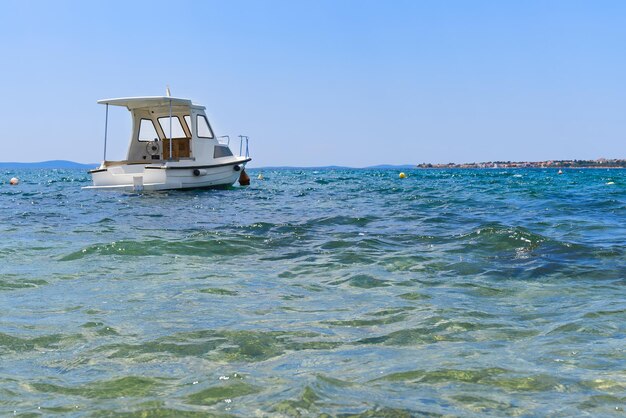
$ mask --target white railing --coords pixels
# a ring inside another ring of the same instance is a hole
[[[239,157],[240,156],[244,156],[243,151],[243,147],[245,141],[245,157],[249,159],[249,137],[244,135],[238,135],[240,139]]]

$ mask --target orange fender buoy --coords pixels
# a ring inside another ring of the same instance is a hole
[[[239,179],[239,184],[243,186],[246,186],[250,185],[250,178],[245,171],[245,169],[243,169],[240,174]]]

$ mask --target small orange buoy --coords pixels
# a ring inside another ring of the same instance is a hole
[[[19,179],[15,177],[13,177],[12,179],[11,177],[9,184],[12,185],[18,185],[19,183]]]
[[[250,183],[250,178],[245,171],[245,169],[243,169],[240,174],[239,180],[239,184],[242,186],[248,186]]]

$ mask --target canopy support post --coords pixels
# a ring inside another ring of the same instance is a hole
[[[169,151],[169,155],[171,161],[173,159],[172,150],[172,102],[170,98],[169,103]]]
[[[108,111],[109,105],[107,102],[106,106],[105,117],[105,122],[104,141],[104,150],[103,161],[106,161],[107,138],[108,122]]]

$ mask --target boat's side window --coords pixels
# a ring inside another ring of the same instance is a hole
[[[214,137],[208,122],[205,116],[203,115],[197,115],[196,123],[197,127],[197,131],[198,137],[203,138],[212,138]]]
[[[179,118],[174,115],[171,119],[172,138],[185,138],[186,135],[183,129]],[[163,131],[166,138],[170,138],[170,116],[165,117],[161,117],[157,119]]]
[[[232,152],[228,146],[224,145],[217,145],[215,146],[214,147],[214,158],[219,158],[223,157],[232,156]]]
[[[148,119],[141,119],[139,131],[138,136],[138,141],[151,141],[158,140],[158,135],[152,120]]]

